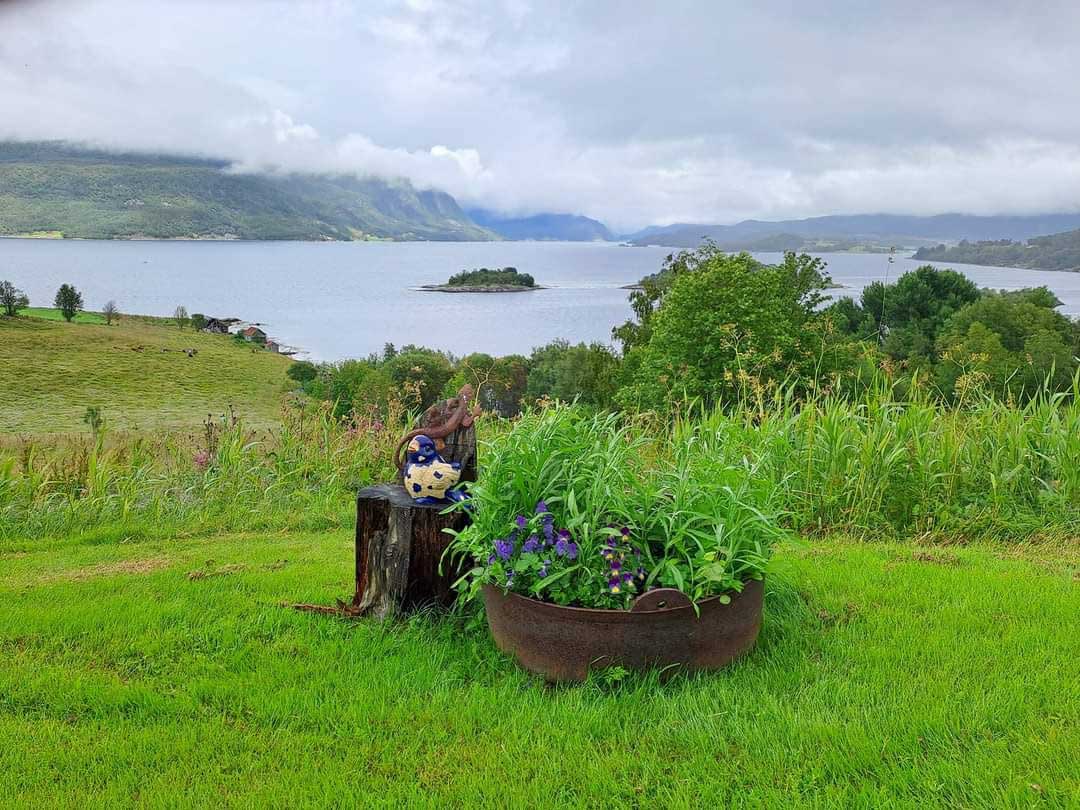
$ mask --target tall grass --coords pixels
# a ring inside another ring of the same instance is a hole
[[[72,439],[57,444],[27,440],[9,447],[0,455],[0,539],[71,535],[97,529],[122,534],[196,533],[212,529],[287,528],[319,529],[348,524],[352,517],[352,497],[357,488],[393,475],[392,452],[399,430],[371,422],[341,423],[332,416],[329,404],[310,404],[285,407],[279,429],[253,431],[231,416],[208,421],[202,434],[168,434],[153,439],[100,436],[84,440]]]
[[[700,410],[673,421],[619,415],[618,458],[675,459],[681,465],[715,464],[729,486],[763,486],[775,491],[784,524],[806,536],[835,531],[871,538],[939,537],[962,541],[983,538],[1014,541],[1043,537],[1080,537],[1080,383],[1069,394],[1041,395],[1022,405],[977,397],[950,409],[915,390],[899,401],[888,386],[874,386],[855,401],[833,396],[802,404],[782,396],[750,408]],[[93,439],[7,440],[0,444],[0,539],[27,539],[91,532],[193,533],[210,530],[276,527],[317,529],[351,525],[354,489],[393,476],[392,450],[405,416],[383,423],[361,419],[342,424],[323,406],[287,407],[276,430],[251,430],[229,419],[212,427],[213,434],[159,434],[152,438],[105,434]],[[509,423],[485,418],[479,427],[486,444],[481,453],[482,487],[511,475],[499,459],[513,459],[523,509],[541,498],[560,498],[561,481],[573,479],[592,504],[607,504],[606,522],[641,514],[618,472],[594,455],[578,453],[564,438],[537,433],[534,449],[505,447],[512,435]],[[645,510],[650,520],[663,521],[663,509]],[[682,497],[694,504],[694,487],[684,487]]]
[[[1016,540],[1046,535],[1080,536],[1080,385],[1069,394],[1043,394],[1020,406],[988,397],[976,399],[956,409],[914,392],[906,401],[896,401],[887,387],[874,387],[856,402],[834,397],[800,405],[782,397],[756,412],[712,410],[676,420],[672,440],[676,447],[705,438],[710,452],[732,459],[750,459],[783,489],[787,523],[799,532],[811,534],[837,530],[866,537],[948,536],[959,541],[980,538]]]

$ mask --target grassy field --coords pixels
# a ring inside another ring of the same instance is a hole
[[[19,310],[19,316],[60,322],[64,320],[61,310],[55,308],[35,307],[27,307]],[[86,323],[97,324],[105,324],[105,319],[100,313],[83,311],[74,316],[72,323],[82,324]]]
[[[71,323],[39,317],[0,318],[0,390],[4,391],[4,408],[0,410],[0,433],[57,433],[87,430],[82,419],[88,405],[100,406],[112,429],[197,428],[208,413],[219,414],[231,404],[254,426],[277,420],[288,358],[238,345],[229,339],[138,318],[125,318],[111,327],[95,322]],[[189,358],[183,349],[194,348],[198,354]],[[86,314],[79,317],[91,321],[98,316]]]
[[[352,546],[348,530],[323,534],[241,534],[167,541],[9,544],[0,553],[0,800],[16,806],[178,806],[639,807],[1075,807],[1080,801],[1080,658],[1078,558],[1074,547],[948,548],[822,540],[811,548],[786,548],[774,562],[761,641],[751,655],[722,674],[677,677],[662,688],[649,676],[552,690],[527,676],[494,650],[485,629],[465,620],[421,616],[389,627],[299,613],[281,606],[294,601],[329,602],[351,590]]]

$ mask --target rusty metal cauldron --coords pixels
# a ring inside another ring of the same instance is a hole
[[[617,666],[633,669],[679,665],[691,670],[709,670],[723,667],[753,647],[761,627],[764,589],[762,581],[750,580],[740,593],[730,592],[731,603],[723,604],[718,596],[699,601],[697,614],[688,596],[675,589],[656,589],[640,595],[629,611],[566,607],[538,601],[485,584],[483,594],[489,626],[499,649],[514,655],[522,667],[553,682],[585,680],[589,669]]]

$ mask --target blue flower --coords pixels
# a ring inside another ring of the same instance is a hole
[[[490,565],[494,564],[496,560],[496,554],[492,554],[488,556],[487,564]]]
[[[527,526],[527,520],[524,516],[518,515],[515,519],[516,526],[520,529],[525,529]]]
[[[513,583],[514,571],[510,570],[507,574],[506,587],[511,587]]]
[[[539,576],[542,578],[548,576],[548,571],[551,561],[546,558],[543,562],[539,571]]]
[[[514,544],[512,540],[508,539],[504,539],[495,541],[495,553],[503,560],[508,560],[514,551]]]
[[[530,553],[537,551],[540,547],[540,542],[538,536],[534,534],[527,539],[523,545],[522,550],[523,552]]]
[[[566,547],[566,557],[570,560],[574,560],[578,555],[578,547],[574,542],[569,542]]]
[[[541,500],[536,503],[535,512],[538,514],[544,514],[548,513],[548,506],[544,500]]]

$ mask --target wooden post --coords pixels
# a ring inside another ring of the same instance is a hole
[[[443,561],[443,554],[452,538],[442,531],[447,528],[459,530],[469,523],[464,512],[442,515],[445,505],[419,505],[398,484],[384,484],[365,488],[358,493],[356,541],[356,588],[351,612],[386,619],[402,610],[426,604],[449,605],[454,599],[452,587],[460,572],[449,560]]]

